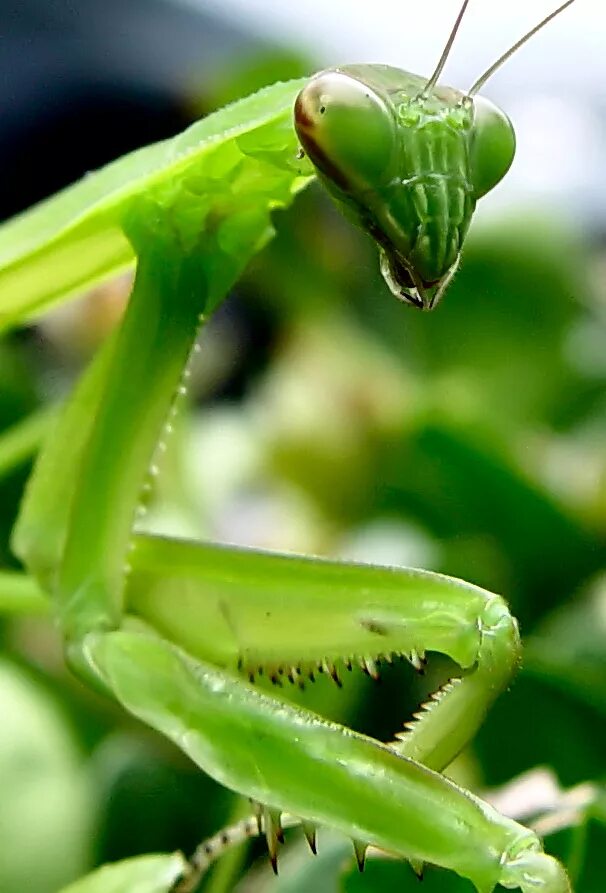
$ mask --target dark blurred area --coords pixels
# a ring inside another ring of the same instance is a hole
[[[538,765],[550,767],[564,789],[590,780],[598,791],[606,770],[606,262],[602,236],[544,207],[523,205],[476,222],[459,273],[438,311],[427,316],[401,306],[384,289],[374,247],[339,216],[318,186],[298,198],[293,211],[276,215],[277,237],[256,260],[206,330],[188,412],[171,449],[150,519],[152,529],[264,547],[432,568],[505,594],[519,618],[527,645],[523,671],[511,690],[496,705],[473,747],[453,769],[458,780],[477,789],[500,784]],[[254,40],[210,14],[155,0],[24,2],[0,4],[0,162],[4,176],[0,212],[4,219],[129,150],[176,133],[194,118],[275,80],[299,76],[314,66],[294,50]],[[0,708],[4,717],[0,741],[0,817],[19,815],[0,845],[0,889],[5,893],[52,893],[94,865],[151,851],[191,850],[202,836],[215,832],[239,810],[232,796],[207,779],[170,746],[76,683],[63,667],[57,636],[46,618],[1,619]],[[0,341],[0,435],[64,393],[119,316],[129,288],[126,281],[99,290]],[[386,741],[451,668],[432,655],[427,677],[419,679],[402,667],[388,668],[380,688],[356,676],[340,694],[325,679],[301,701]],[[0,560],[4,568],[18,567],[7,542],[31,461],[30,454],[5,472],[0,460]],[[413,890],[417,881],[399,874],[365,881],[341,874],[343,858],[325,869],[326,890]],[[554,848],[566,858],[577,826],[603,841],[606,817],[597,793],[577,824],[554,835]],[[578,893],[602,893],[604,876],[591,853],[576,849]],[[261,849],[209,877],[212,893],[233,890]],[[319,890],[304,862],[279,886],[262,873],[256,890]],[[472,888],[437,873],[427,888],[449,893]]]
[[[16,3],[8,0],[0,5],[0,31],[3,51],[0,60],[0,101],[3,112],[0,127],[0,162],[7,175],[1,195],[1,216],[8,217],[127,151],[178,132],[189,121],[184,102],[185,84],[196,75],[202,84],[224,60],[237,54],[246,45],[245,38],[215,19],[155,0],[86,0],[82,3],[57,0],[47,3],[31,0]]]

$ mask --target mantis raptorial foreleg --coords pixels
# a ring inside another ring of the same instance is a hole
[[[429,81],[385,66],[354,66],[322,73],[305,85],[282,85],[233,107],[177,138],[126,160],[16,222],[4,231],[5,319],[13,319],[20,299],[31,309],[122,267],[134,255],[138,261],[135,284],[124,321],[85,375],[39,460],[14,537],[15,550],[52,596],[71,666],[83,677],[108,691],[135,715],[166,735],[216,780],[259,803],[273,859],[283,812],[297,817],[311,837],[316,825],[330,825],[353,838],[359,857],[369,843],[420,864],[428,861],[454,870],[488,893],[498,884],[528,893],[566,893],[571,889],[562,865],[543,853],[537,836],[438,774],[472,737],[491,702],[507,683],[519,660],[519,633],[503,599],[469,584],[426,572],[341,564],[152,537],[136,531],[186,377],[199,326],[271,233],[270,210],[286,205],[311,176],[311,166],[297,155],[290,114],[294,99],[298,137],[333,196],[379,242],[386,278],[397,295],[422,308],[431,308],[454,273],[475,202],[504,175],[513,157],[513,130],[502,112],[474,97],[485,76],[466,94],[435,86],[446,55]],[[378,662],[402,655],[418,666],[427,651],[438,651],[454,659],[460,670],[408,727],[385,745],[255,688],[257,674],[298,683],[322,671],[335,678],[353,663],[374,676]]]
[[[536,861],[534,878],[545,877],[557,863],[538,853],[536,836],[490,809],[430,769],[443,769],[473,734],[490,703],[506,683],[518,659],[518,631],[502,600],[466,584],[422,572],[346,566],[132,535],[132,527],[156,444],[170,413],[208,296],[203,245],[184,255],[179,232],[153,216],[153,204],[129,209],[128,227],[152,232],[151,249],[142,245],[134,290],[122,327],[82,389],[98,396],[86,439],[74,441],[69,461],[77,476],[55,588],[55,598],[73,667],[107,687],[128,709],[171,738],[217,780],[265,805],[272,814],[288,810],[309,824],[331,824],[364,845],[371,843],[420,862],[436,862],[469,877],[483,893],[508,878],[523,886],[520,859]],[[404,653],[415,664],[427,650],[442,651],[462,667],[462,681],[447,685],[421,719],[391,745],[382,745],[257,690],[237,676],[263,672],[295,678],[323,669],[335,677],[344,661],[357,660],[372,674],[376,660]],[[51,493],[56,483],[41,474],[46,505],[70,498],[65,491]],[[78,393],[65,418],[78,420]],[[30,524],[36,499],[35,480],[30,491]]]

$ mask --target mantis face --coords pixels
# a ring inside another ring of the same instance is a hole
[[[464,0],[436,69],[428,80],[384,65],[355,65],[325,70],[313,77],[300,92],[295,103],[295,128],[302,146],[322,180],[343,211],[372,236],[380,248],[382,274],[395,296],[422,309],[434,308],[457,270],[464,239],[477,201],[506,175],[515,155],[515,135],[508,117],[489,101],[476,95],[486,82],[525,43],[575,1],[567,0],[529,31],[482,73],[467,93],[437,85],[470,0]]]
[[[354,65],[323,71],[312,78],[299,94],[295,106],[295,126],[302,145],[334,199],[351,218],[374,238],[381,251],[381,270],[394,295],[422,309],[432,309],[458,266],[461,249],[477,200],[496,185],[508,171],[515,153],[515,136],[509,119],[490,101],[439,86],[426,91],[427,80],[392,67],[380,65]]]

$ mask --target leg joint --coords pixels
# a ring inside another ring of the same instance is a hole
[[[486,671],[492,676],[498,676],[503,677],[503,684],[506,684],[507,678],[513,675],[521,660],[521,644],[517,620],[512,615],[506,602],[498,595],[488,600],[479,618],[480,640],[477,668],[479,672]]]

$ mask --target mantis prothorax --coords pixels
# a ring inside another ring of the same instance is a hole
[[[379,242],[383,271],[393,291],[418,307],[433,307],[454,273],[475,203],[505,175],[514,155],[514,130],[501,111],[475,94],[488,78],[527,36],[463,93],[437,84],[467,4],[466,0],[436,71],[429,80],[379,65],[349,66],[320,73],[308,81],[274,85],[215,114],[175,138],[125,157],[5,225],[0,231],[0,321],[7,327],[137,261],[135,284],[124,321],[85,374],[37,462],[14,535],[14,549],[52,598],[72,669],[168,737],[217,781],[257,802],[273,859],[283,811],[300,818],[311,840],[316,825],[330,825],[353,838],[359,855],[369,843],[419,864],[435,863],[470,879],[480,893],[490,893],[497,884],[526,893],[565,893],[571,889],[563,866],[543,852],[537,836],[439,774],[467,743],[520,661],[518,628],[503,599],[469,584],[425,571],[365,566],[278,555],[143,535],[137,528],[163,446],[188,375],[188,361],[201,322],[212,312],[250,258],[272,235],[270,210],[285,205],[317,173],[341,207]],[[251,681],[258,672],[295,681],[323,671],[337,679],[341,664],[358,663],[373,676],[377,661],[402,654],[417,666],[427,650],[442,652],[459,664],[460,672],[392,742],[383,744],[260,691]]]

